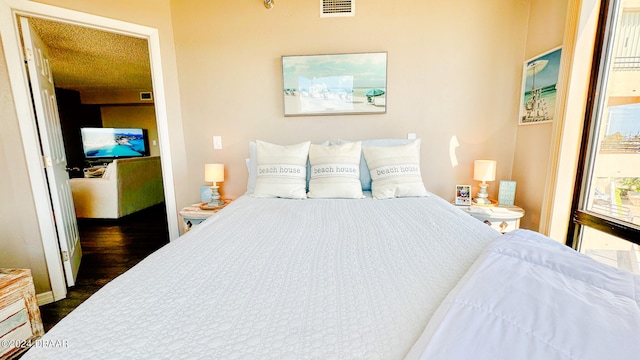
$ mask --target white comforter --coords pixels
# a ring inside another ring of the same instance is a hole
[[[501,235],[438,197],[379,200],[308,200],[256,199],[244,196],[182,237],[164,247],[106,286],[80,306],[45,335],[46,344],[64,344],[60,346],[40,346],[28,351],[24,359],[402,359],[422,332],[434,311],[464,275],[485,247]]]
[[[529,231],[519,230],[506,235],[491,245],[480,257],[469,272],[436,312],[422,336],[406,359],[551,359],[640,360],[640,276],[602,265],[540,235]]]

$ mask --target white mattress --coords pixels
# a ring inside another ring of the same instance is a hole
[[[463,276],[489,242],[499,237],[499,233],[432,194],[428,197],[382,200],[309,200],[257,199],[244,196],[182,237],[164,247],[106,286],[80,306],[45,335],[46,344],[62,343],[67,346],[32,348],[23,359],[222,359],[402,359],[420,335],[437,307]]]

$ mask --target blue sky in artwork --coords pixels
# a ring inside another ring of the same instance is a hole
[[[374,87],[386,88],[386,53],[367,53],[365,54],[314,55],[312,56],[286,56],[282,58],[284,86],[286,88],[296,88],[298,85],[299,78],[305,78],[311,80],[319,78],[330,78],[335,79],[343,77],[353,77],[353,88]]]
[[[561,48],[544,55],[536,58],[526,63],[527,66],[537,60],[548,60],[547,64],[539,73],[535,74],[535,88],[543,88],[557,83],[558,79],[560,64]],[[527,76],[524,90],[527,91],[531,90],[534,77],[532,76]]]

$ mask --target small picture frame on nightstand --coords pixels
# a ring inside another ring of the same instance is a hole
[[[211,187],[206,185],[204,185],[200,187],[200,192],[201,202],[209,202],[211,199]]]
[[[499,190],[498,201],[499,205],[509,206],[513,206],[515,201],[516,181],[511,181],[501,180]]]
[[[456,185],[455,205],[464,205],[466,206],[471,205],[471,185]]]

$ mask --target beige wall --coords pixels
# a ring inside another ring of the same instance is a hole
[[[521,222],[521,227],[535,230],[539,229],[541,211],[547,176],[549,156],[556,156],[550,153],[552,130],[552,123],[536,124],[518,126],[517,131],[516,144],[513,161],[513,180],[517,181],[516,203],[527,211]],[[528,30],[523,62],[562,44],[567,11],[567,1],[548,0],[531,0],[531,7],[528,25]]]
[[[318,1],[279,1],[272,10],[266,10],[260,1],[176,1],[171,2],[188,162],[190,199],[197,202],[203,179],[203,163],[225,162],[227,175],[222,191],[229,197],[236,197],[245,192],[247,173],[243,159],[248,156],[248,141],[256,139],[286,144],[308,140],[318,142],[329,139],[405,138],[410,131],[422,139],[422,170],[427,189],[452,200],[455,184],[472,184],[472,164],[474,159],[489,158],[498,160],[498,179],[510,179],[515,141],[518,97],[529,7],[528,1],[497,0],[441,2],[394,2],[371,0],[358,2],[355,18],[319,18]],[[388,51],[388,114],[314,117],[283,117],[281,55],[345,53],[369,51]],[[452,166],[449,156],[450,140],[455,136],[460,146],[456,150],[458,166]],[[222,135],[224,149],[212,150],[212,135]],[[496,196],[498,186],[494,182],[489,189],[492,198]]]
[[[472,184],[472,162],[480,157],[498,160],[498,180],[514,178],[519,181],[517,200],[529,212],[522,225],[536,227],[530,217],[539,207],[535,181],[544,182],[545,158],[544,145],[549,136],[545,126],[517,127],[522,60],[560,44],[566,2],[531,0],[531,22],[529,18],[529,1],[500,0],[440,2],[394,2],[371,0],[359,3],[354,18],[319,18],[317,1],[279,1],[272,10],[266,10],[259,1],[100,0],[81,2],[74,0],[41,0],[40,2],[148,26],[159,29],[177,204],[178,208],[199,199],[199,187],[203,182],[203,164],[214,161],[226,163],[227,175],[223,190],[228,197],[237,197],[245,191],[247,173],[244,165],[248,142],[257,138],[278,143],[291,143],[307,140],[318,142],[329,139],[404,138],[410,131],[423,139],[422,156],[423,177],[428,189],[448,199],[452,199],[454,184]],[[367,115],[284,118],[282,106],[280,56],[287,55],[388,51],[388,113],[383,115]],[[0,233],[15,238],[8,249],[26,266],[34,259],[31,267],[38,280],[46,276],[39,235],[33,223],[34,211],[17,127],[10,98],[3,93],[0,104],[3,115],[1,169],[13,175],[3,179],[2,193],[10,200],[3,200]],[[224,149],[213,151],[211,135],[222,135]],[[459,144],[454,153],[459,166],[453,165],[449,155],[453,138]],[[530,148],[541,149],[532,159],[524,156]],[[498,188],[496,180],[489,188],[490,195],[495,198]],[[6,76],[0,75],[1,89],[6,89]],[[39,281],[38,291],[46,291],[46,285]],[[6,220],[17,213],[22,215],[15,221]]]
[[[120,127],[124,128],[133,127],[147,129],[151,156],[160,156],[157,127],[156,123],[155,110],[153,105],[129,105],[123,106],[109,105],[101,106],[102,127]]]
[[[33,196],[31,190],[20,133],[19,127],[12,96],[3,49],[0,45],[0,109],[2,129],[0,133],[0,185],[0,199],[2,199],[0,207],[0,268],[31,268],[34,279],[34,284],[38,293],[49,291],[50,287],[41,238],[37,223]]]

